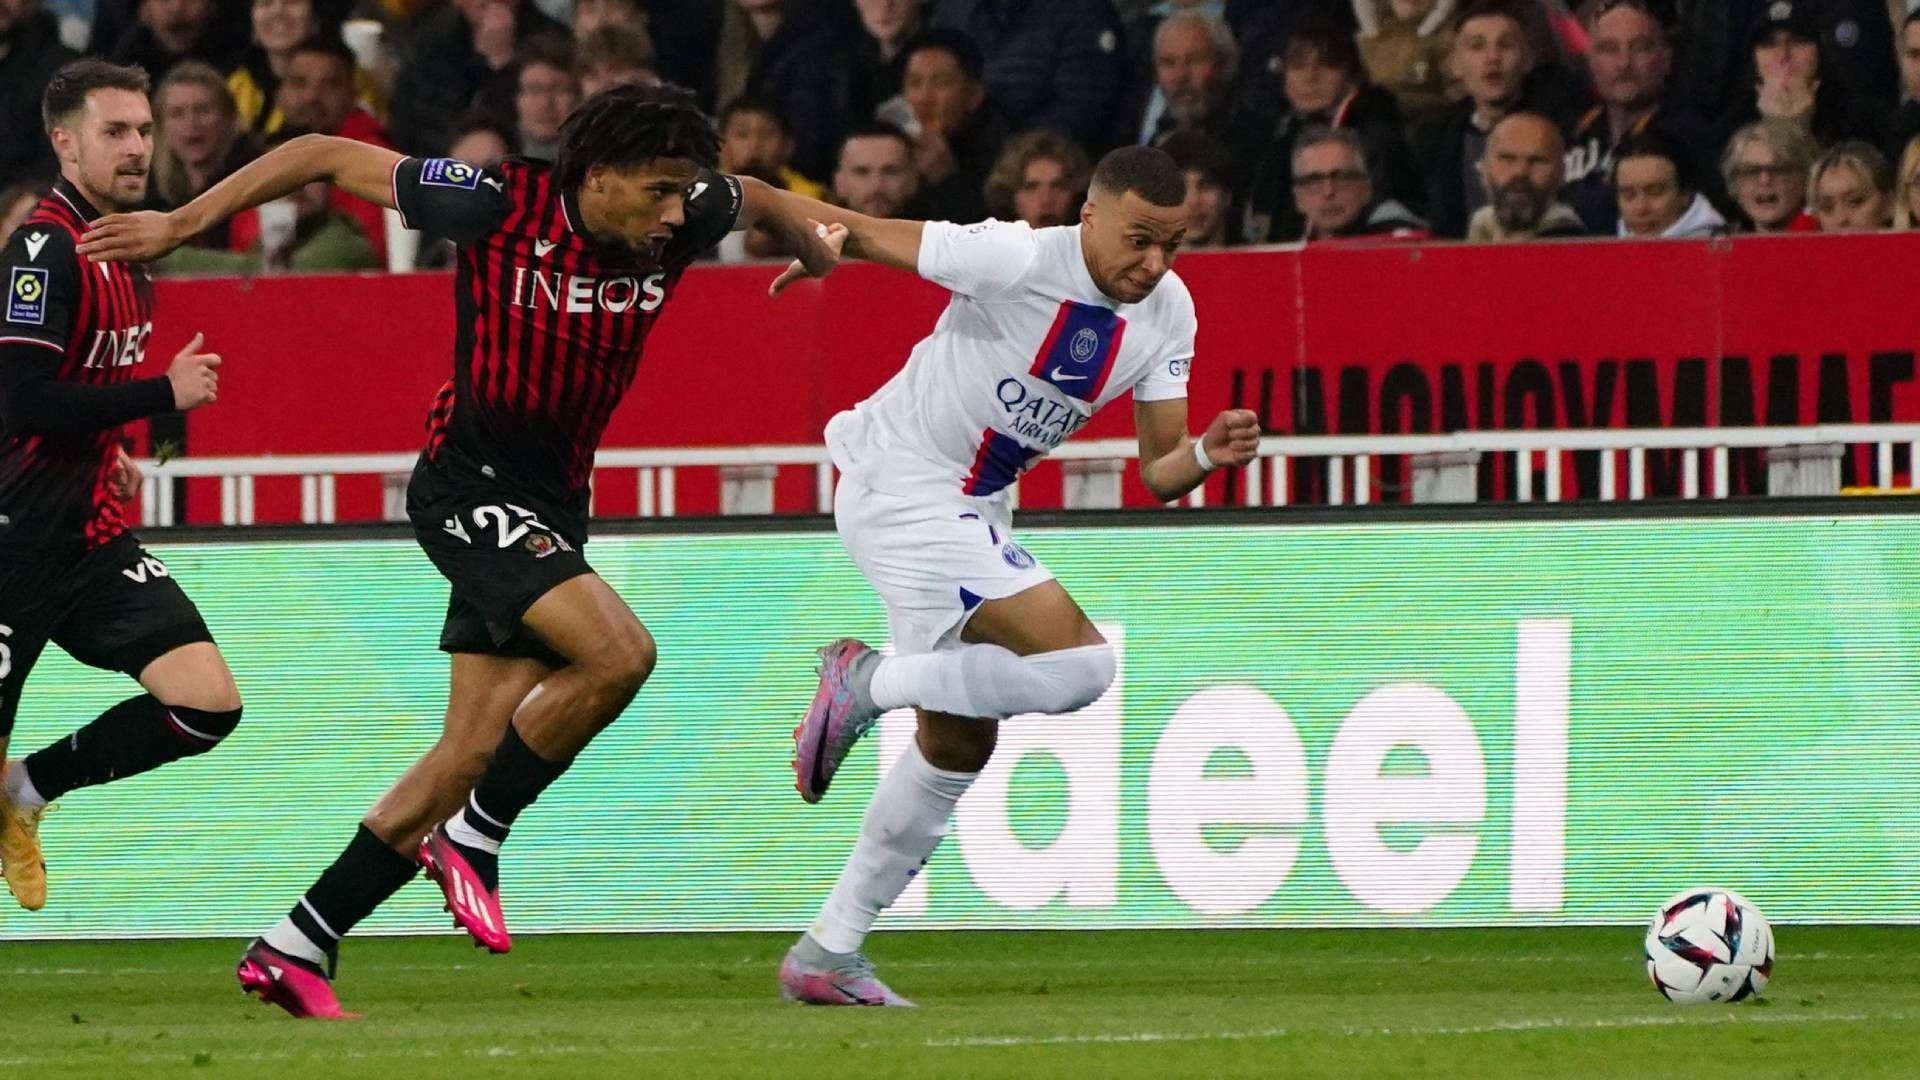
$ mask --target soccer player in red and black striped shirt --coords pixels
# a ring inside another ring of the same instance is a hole
[[[61,166],[61,177],[0,251],[0,278],[7,286],[0,316],[0,758],[4,758],[25,681],[49,641],[85,664],[134,676],[143,691],[26,758],[6,762],[0,794],[0,869],[20,906],[36,910],[46,902],[47,882],[39,847],[38,822],[48,802],[78,788],[126,778],[210,749],[236,728],[242,712],[239,691],[200,614],[161,561],[144,551],[124,520],[120,504],[137,494],[140,473],[121,445],[122,428],[130,421],[213,401],[220,358],[200,353],[198,337],[161,375],[149,375],[145,354],[153,316],[153,294],[144,268],[95,262],[75,253],[79,238],[98,213],[136,207],[145,196],[154,135],[145,72],[89,59],[59,68],[43,94],[43,118]]]
[[[278,926],[249,948],[239,972],[243,985],[298,1015],[338,1015],[338,1005],[321,971],[343,935],[425,865],[461,926],[495,953],[511,945],[497,898],[497,852],[516,816],[559,776],[598,730],[618,717],[653,668],[654,642],[626,604],[585,563],[587,486],[595,452],[609,416],[633,380],[647,334],[693,259],[729,231],[764,223],[823,273],[833,258],[797,200],[764,184],[714,172],[719,139],[710,120],[678,89],[619,86],[589,99],[565,122],[556,164],[512,160],[485,170],[457,160],[407,158],[363,144],[315,136],[292,139],[172,214],[138,214],[99,223],[82,249],[113,258],[152,259],[226,216],[320,178],[399,211],[408,224],[453,238],[461,247],[454,289],[457,332],[453,375],[430,406],[427,441],[408,490],[408,511],[421,545],[453,587],[440,647],[452,654],[450,700],[444,736],[371,810],[350,845]]]

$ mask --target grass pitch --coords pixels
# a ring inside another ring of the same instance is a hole
[[[1774,984],[1756,1004],[1681,1009],[1662,1000],[1645,979],[1636,929],[880,934],[871,944],[882,975],[921,1009],[807,1009],[778,1000],[773,971],[790,937],[769,935],[522,937],[509,957],[484,957],[453,937],[351,940],[338,986],[345,1006],[367,1014],[360,1023],[298,1023],[241,995],[230,973],[241,943],[212,941],[0,944],[0,1073],[24,1078],[283,1077],[633,1077],[637,1076],[1034,1077],[1396,1076],[1477,1077],[1916,1077],[1920,1067],[1920,928],[1781,928]]]

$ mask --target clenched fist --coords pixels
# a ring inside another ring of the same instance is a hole
[[[1202,438],[1202,445],[1210,461],[1217,467],[1248,465],[1256,456],[1261,433],[1255,413],[1242,409],[1228,409],[1219,414],[1209,426]]]

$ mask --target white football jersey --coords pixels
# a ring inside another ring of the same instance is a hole
[[[1079,225],[1034,230],[1024,223],[989,220],[975,224],[925,223],[918,258],[919,275],[954,292],[931,334],[915,345],[904,368],[868,399],[834,417],[826,429],[827,444],[841,472],[878,491],[901,495],[949,492],[978,496],[998,496],[1023,472],[1084,425],[1100,407],[1131,390],[1136,402],[1184,398],[1198,325],[1186,285],[1170,270],[1142,304],[1124,304],[1101,293],[1084,264]]]

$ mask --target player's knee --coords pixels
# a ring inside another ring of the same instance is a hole
[[[1109,689],[1116,675],[1116,658],[1111,645],[1106,643],[1036,654],[1024,658],[1024,663],[1036,677],[1036,695],[1039,699],[1031,711],[1051,714],[1073,712],[1095,702]]]
[[[657,646],[651,635],[642,627],[635,626],[633,632],[609,638],[596,653],[588,667],[611,695],[629,699],[635,695],[652,673],[657,662]]]
[[[210,751],[236,730],[243,714],[236,697],[234,707],[230,709],[209,710],[180,705],[165,706],[166,719],[187,744],[189,756]]]

